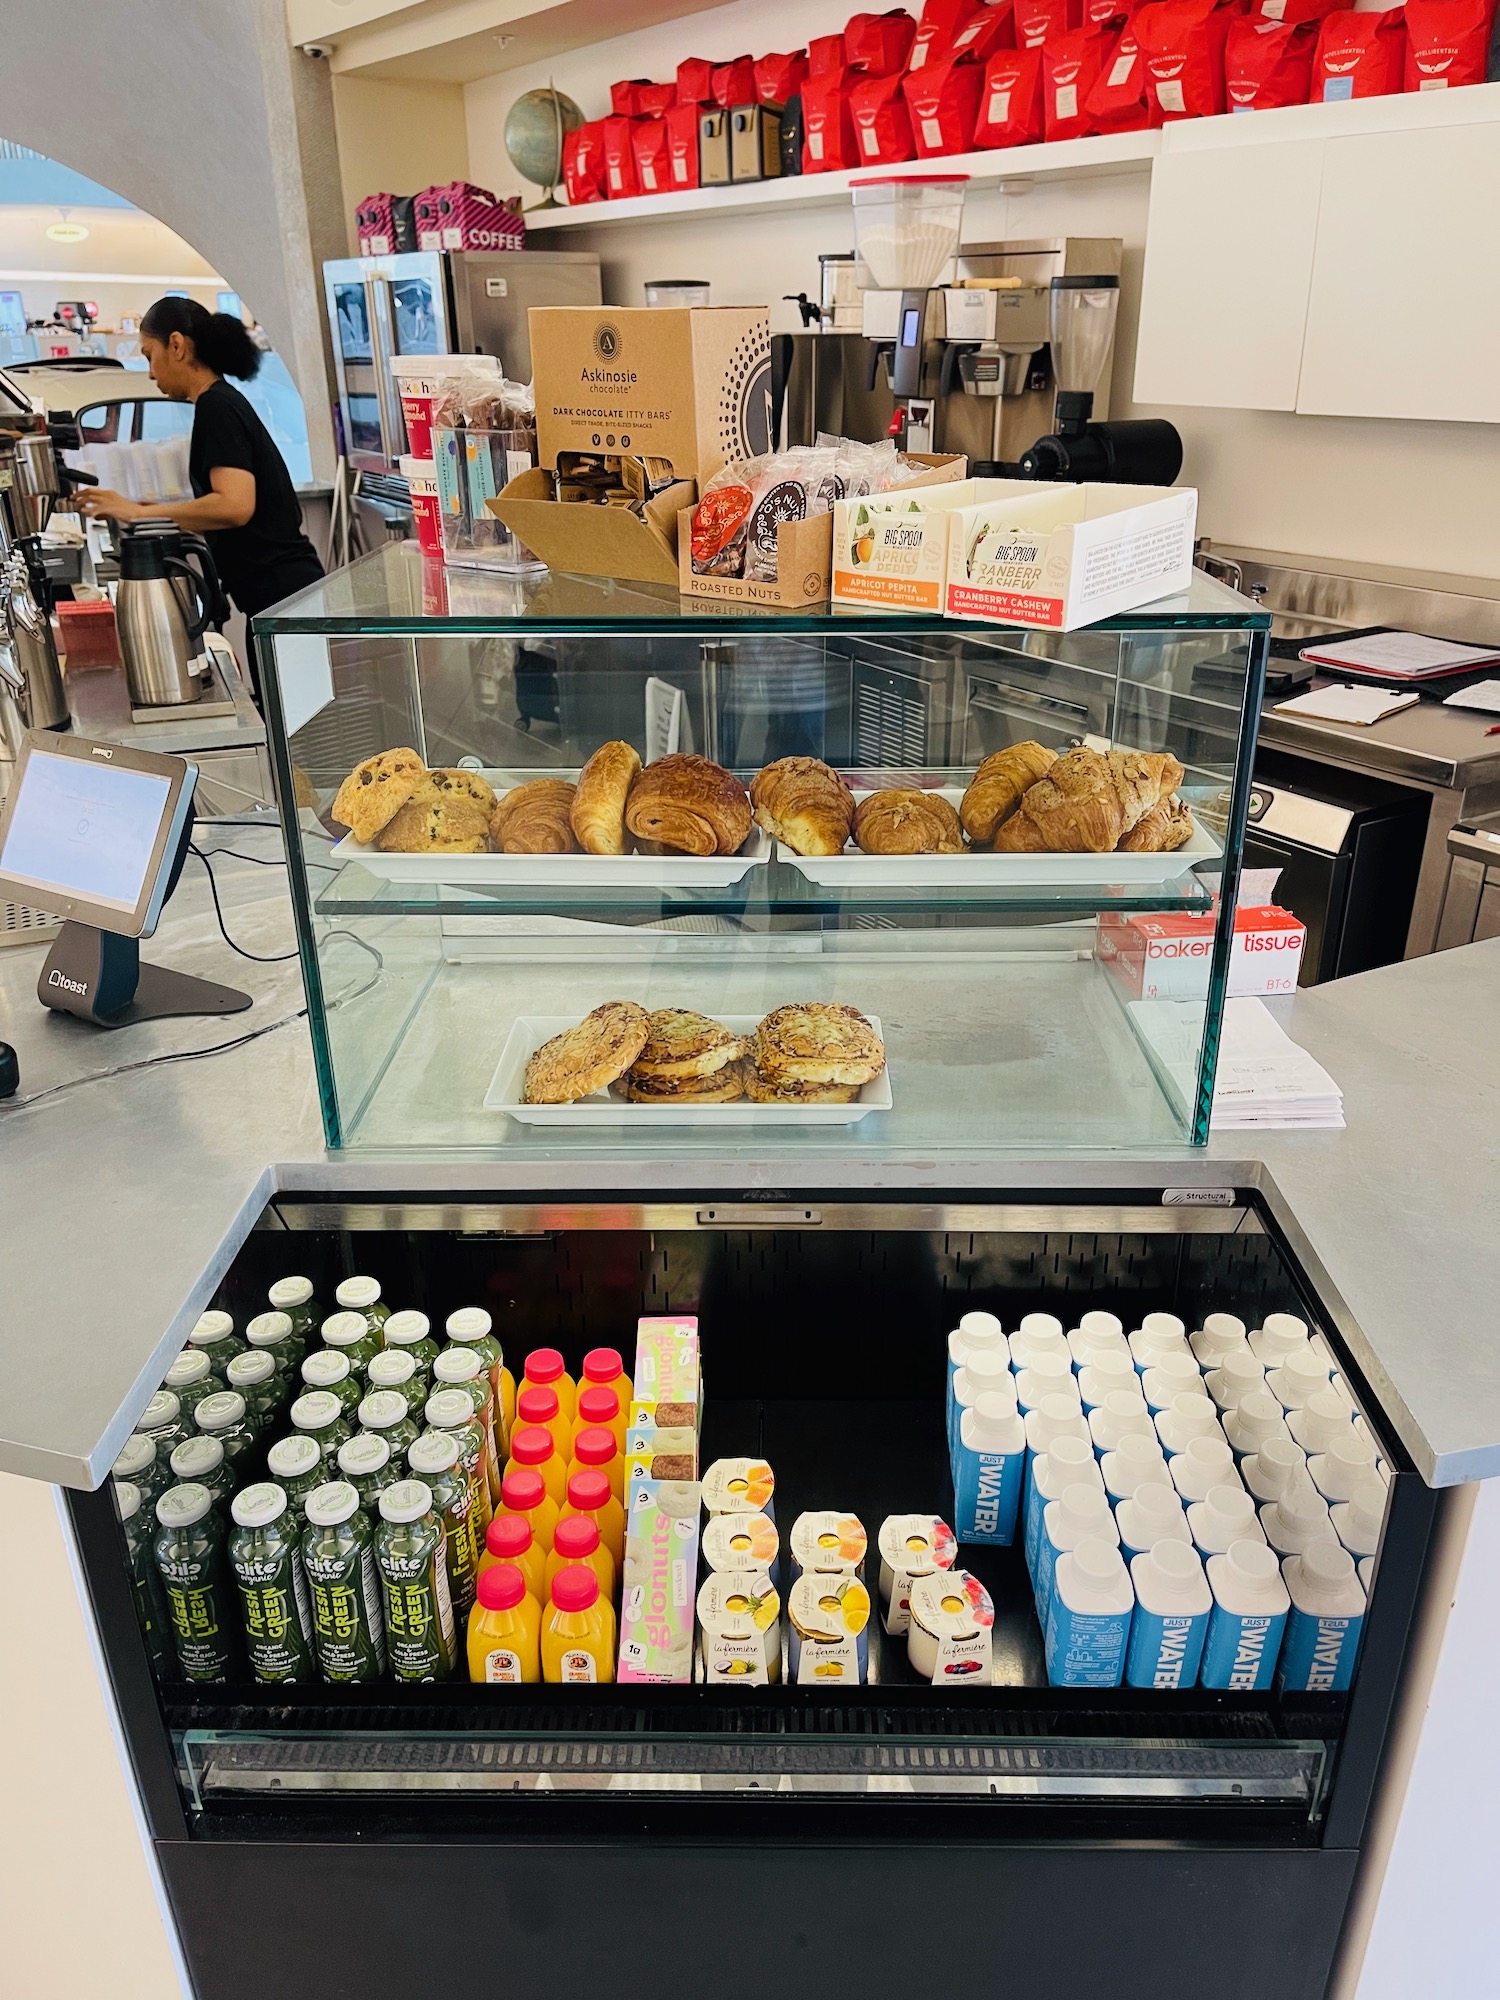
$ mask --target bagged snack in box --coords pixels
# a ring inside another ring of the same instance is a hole
[[[1145,58],[1148,90],[1162,121],[1222,114],[1225,110],[1224,47],[1233,11],[1214,0],[1152,0],[1137,11],[1132,21]]]
[[[1017,0],[1014,12],[1015,37],[1017,46],[1038,47],[1075,31],[1084,25],[1081,0]]]
[[[657,116],[633,120],[632,141],[639,192],[646,193],[666,192],[673,186],[665,120]]]
[[[908,75],[954,53],[957,36],[985,12],[983,0],[926,0],[907,62]]]
[[[791,448],[727,466],[708,481],[694,510],[689,533],[693,573],[772,583],[778,582],[778,533],[783,524],[830,512],[839,498],[883,489],[900,477],[905,466],[890,439],[873,446],[820,433],[816,446]]]
[[[859,161],[849,103],[849,82],[846,71],[809,76],[802,86],[803,125],[804,129],[803,172],[808,174],[856,167]]]
[[[995,148],[1041,142],[1044,130],[1042,51],[1038,47],[1002,50],[988,61],[974,138],[976,149]]]
[[[809,68],[807,50],[798,50],[787,54],[770,54],[757,59],[754,68],[756,94],[759,101],[764,104],[783,105],[799,93]]]
[[[713,102],[712,83],[713,64],[703,59],[686,59],[678,64],[675,75],[675,91],[676,103],[681,106],[696,105]]]
[[[890,437],[871,444],[819,432],[815,441],[816,449],[833,451],[835,455],[834,498],[859,497],[895,486],[911,470]]]
[[[699,108],[692,104],[677,104],[667,113],[664,120],[669,170],[668,185],[674,190],[698,188],[699,183],[699,147],[698,124]]]
[[[1095,129],[1088,115],[1087,101],[1100,75],[1105,39],[1097,29],[1079,28],[1068,33],[1054,36],[1042,45],[1044,81],[1044,131],[1047,142],[1085,136]]]
[[[1147,93],[1143,58],[1132,24],[1128,19],[1118,31],[1106,37],[1099,76],[1089,94],[1085,107],[1093,132],[1112,133],[1145,129],[1162,121]]]
[[[914,40],[917,24],[905,10],[897,8],[883,14],[857,13],[846,22],[844,32],[845,60],[848,66],[870,76],[887,76],[903,72]]]
[[[972,149],[985,73],[976,62],[950,57],[926,64],[920,72],[906,75],[904,90],[918,156],[925,158],[960,154]]]
[[[637,121],[632,117],[612,116],[604,120],[604,139],[603,143],[605,192],[608,199],[626,198],[638,194],[640,189],[636,173],[633,139]]]
[[[1231,114],[1307,103],[1310,95],[1313,57],[1318,32],[1314,22],[1291,25],[1254,15],[1237,16],[1230,24],[1225,49],[1225,75],[1227,107]]]
[[[892,164],[908,161],[914,157],[915,147],[903,89],[903,79],[898,75],[869,77],[856,84],[849,93],[849,103],[861,165]]]
[[[994,4],[987,6],[953,37],[950,53],[955,56],[969,57],[983,65],[992,54],[1015,45],[1014,14],[1012,0],[994,0]]]
[[[1404,81],[1407,92],[1433,90],[1484,82],[1486,75],[1486,58],[1495,0],[1406,0],[1405,17],[1407,36]]]
[[[713,67],[711,78],[711,94],[713,102],[725,109],[757,101],[753,58],[747,55]]]
[[[566,135],[564,142],[564,177],[570,205],[579,205],[603,200],[605,196],[604,157],[604,123],[603,119],[587,122],[575,131]]]
[[[1314,59],[1312,100],[1326,102],[1397,93],[1402,89],[1406,50],[1406,30],[1401,7],[1379,12],[1337,11],[1327,16],[1321,28]]]
[[[847,66],[842,32],[812,37],[808,45],[808,75],[816,78],[842,73]]]

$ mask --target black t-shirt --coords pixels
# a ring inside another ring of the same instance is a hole
[[[300,511],[291,478],[281,454],[251,403],[227,381],[219,378],[195,401],[189,460],[190,482],[196,498],[212,491],[211,472],[219,467],[248,470],[255,478],[255,508],[245,526],[208,532],[206,538],[223,583],[239,610],[251,617],[322,575],[322,564],[302,530]]]

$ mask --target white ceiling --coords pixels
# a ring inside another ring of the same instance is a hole
[[[394,9],[386,0],[288,0],[288,18],[293,40],[302,45],[311,40],[331,46],[330,63],[336,72],[398,80],[463,84],[551,58],[646,27],[707,11],[702,0],[427,0]]]

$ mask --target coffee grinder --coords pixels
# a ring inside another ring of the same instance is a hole
[[[1054,275],[1050,290],[1050,344],[1056,392],[1053,433],[1039,438],[1019,459],[1021,477],[1048,481],[1172,485],[1182,468],[1182,438],[1172,423],[1159,419],[1092,422],[1094,397],[1112,346],[1119,301],[1118,275]]]

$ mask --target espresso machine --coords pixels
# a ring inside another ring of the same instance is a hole
[[[46,573],[41,539],[57,507],[66,503],[75,486],[97,483],[92,476],[64,466],[58,452],[78,448],[77,428],[68,420],[48,421],[7,378],[0,376],[0,697],[8,711],[0,720],[0,734],[8,745],[18,726],[63,730],[70,725],[68,706],[52,629],[53,587]]]

